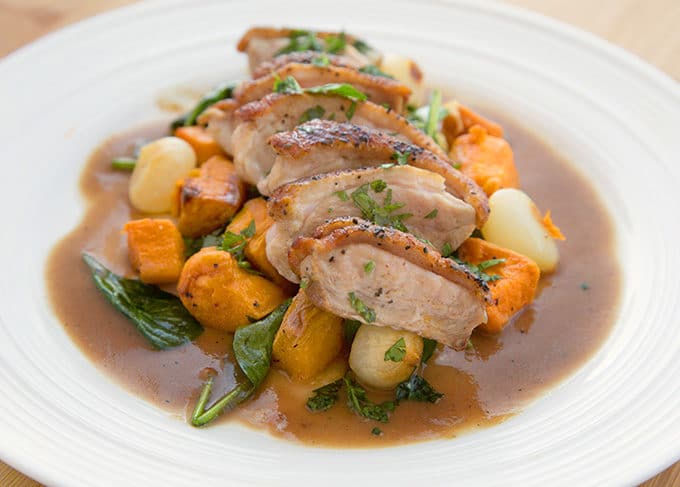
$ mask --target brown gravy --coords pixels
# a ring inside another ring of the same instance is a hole
[[[311,390],[340,376],[343,364],[339,362],[314,384],[293,384],[284,373],[274,369],[255,397],[236,412],[226,414],[222,421],[237,420],[310,445],[346,447],[382,446],[458,435],[468,429],[498,423],[574,371],[594,353],[607,336],[616,317],[621,276],[613,245],[613,228],[595,190],[586,179],[526,129],[502,117],[494,117],[503,124],[514,152],[523,187],[543,210],[549,208],[568,239],[560,243],[561,261],[558,271],[542,278],[538,298],[497,336],[473,335],[474,350],[458,353],[446,348],[437,352],[423,374],[445,397],[436,405],[406,401],[397,408],[387,425],[360,419],[340,403],[325,413],[309,413],[304,405]],[[229,335],[209,329],[195,342],[170,351],[153,351],[131,324],[99,295],[80,256],[83,249],[97,255],[116,273],[132,274],[121,229],[126,221],[140,217],[127,203],[127,174],[110,170],[111,157],[131,153],[137,140],[165,135],[166,124],[117,136],[105,142],[90,158],[79,183],[88,208],[80,225],[55,246],[47,264],[47,284],[55,312],[72,338],[93,363],[128,390],[182,418],[188,414],[203,383],[198,373],[207,366],[222,371],[215,387],[215,395],[233,383]],[[384,432],[379,437],[370,433],[376,425]],[[378,393],[370,395],[375,400],[383,400]]]

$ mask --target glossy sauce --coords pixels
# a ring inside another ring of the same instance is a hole
[[[401,402],[387,425],[365,420],[351,413],[341,402],[325,413],[310,413],[304,405],[311,390],[340,376],[345,365],[341,359],[312,384],[293,384],[283,372],[273,369],[260,391],[240,409],[226,414],[220,421],[238,420],[286,438],[320,446],[369,447],[456,436],[466,430],[495,424],[514,413],[583,364],[604,341],[616,317],[621,276],[613,245],[613,228],[595,190],[586,179],[519,124],[496,116],[504,126],[521,178],[522,187],[543,210],[549,209],[568,240],[558,243],[561,259],[557,272],[542,277],[537,299],[497,336],[473,335],[474,349],[462,353],[440,348],[422,374],[445,397],[436,404]],[[113,272],[133,276],[121,227],[129,220],[143,216],[130,208],[127,196],[128,174],[109,169],[112,157],[131,153],[139,141],[166,135],[166,124],[113,137],[93,154],[82,174],[80,186],[88,208],[80,225],[56,245],[47,264],[47,282],[54,309],[70,336],[93,363],[129,391],[183,418],[188,415],[202,385],[200,371],[207,367],[220,371],[214,391],[219,394],[233,383],[233,365],[230,361],[231,335],[208,329],[193,343],[168,351],[154,351],[126,318],[117,312],[97,291],[79,254],[86,250],[99,257]],[[371,391],[368,396],[377,401],[392,398]],[[383,431],[379,437],[370,433],[376,425]]]

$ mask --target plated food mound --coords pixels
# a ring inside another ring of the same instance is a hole
[[[608,222],[591,188],[572,170],[515,125],[496,122],[424,82],[424,74],[412,58],[383,53],[349,33],[253,27],[236,46],[247,55],[253,78],[218,86],[169,127],[141,130],[112,139],[95,154],[83,177],[83,186],[93,202],[83,224],[52,254],[49,277],[55,308],[85,351],[136,392],[172,410],[185,411],[189,424],[203,427],[223,415],[268,427],[273,433],[318,444],[381,444],[455,435],[461,428],[491,424],[508,416],[585,359],[606,334],[616,296],[617,265],[611,254]],[[62,271],[81,252],[85,263],[66,276]],[[575,244],[590,238],[592,251],[584,256]],[[508,131],[521,150],[514,152],[505,136]],[[540,210],[532,198],[535,192],[546,206]],[[84,322],[96,312],[98,327]]]

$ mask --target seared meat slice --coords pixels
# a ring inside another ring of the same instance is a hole
[[[447,192],[443,177],[434,173],[406,165],[389,168],[374,167],[323,174],[295,181],[279,188],[268,201],[269,212],[275,222],[267,233],[267,258],[282,275],[293,282],[297,282],[297,278],[288,266],[288,250],[297,236],[311,234],[319,225],[338,217],[360,217],[384,226],[391,226],[412,233],[418,237],[428,241],[437,249],[441,249],[446,245],[455,250],[475,229],[475,212],[471,206]]]
[[[273,93],[258,101],[249,103],[239,108],[235,113],[237,126],[229,141],[218,139],[221,145],[229,152],[233,154],[235,164],[240,177],[251,184],[256,184],[267,175],[274,162],[275,154],[267,142],[268,138],[275,133],[291,130],[311,116],[329,118],[341,121],[350,120],[354,123],[394,133],[396,137],[432,151],[443,157],[447,157],[433,139],[426,135],[393,110],[368,102],[354,102],[339,96],[303,93],[286,95]],[[233,146],[233,151],[228,150]]]
[[[217,102],[209,107],[198,117],[197,122],[202,125],[205,125],[207,131],[221,146],[227,154],[232,155],[233,153],[232,136],[238,122],[235,116],[236,111],[240,105],[235,99],[230,98]]]
[[[242,104],[258,100],[271,93],[277,79],[284,79],[290,76],[294,77],[302,88],[307,88],[332,83],[345,83],[353,86],[367,95],[369,100],[380,105],[385,104],[400,113],[411,92],[410,88],[394,79],[362,73],[352,68],[333,66],[317,66],[312,64],[294,63],[289,63],[276,71],[258,79],[244,82],[235,89],[234,98]]]
[[[478,325],[486,321],[486,303],[488,299],[488,286],[463,267],[437,253],[411,235],[395,230],[364,223],[355,224],[350,221],[335,221],[319,228],[313,237],[299,237],[292,246],[289,255],[291,268],[307,283],[306,292],[310,300],[317,306],[339,316],[377,325],[405,329],[424,337],[433,339],[459,350],[464,349],[472,330]],[[365,272],[366,262],[374,262],[372,272]]]
[[[263,62],[273,59],[280,51],[288,46],[294,37],[307,36],[311,35],[319,45],[314,50],[324,50],[325,39],[331,36],[338,37],[344,35],[346,46],[340,53],[349,58],[360,65],[375,63],[380,59],[380,54],[355,37],[348,34],[337,32],[315,32],[286,28],[254,27],[247,31],[237,44],[238,51],[247,53],[251,71]]]
[[[345,56],[323,53],[316,51],[303,51],[301,52],[294,52],[287,54],[280,55],[270,60],[264,62],[255,68],[252,73],[252,77],[255,79],[266,76],[278,70],[291,63],[296,63],[311,64],[325,56],[328,60],[328,64],[334,66],[358,69],[363,66],[355,60]]]
[[[402,162],[437,173],[444,177],[448,191],[471,205],[476,211],[476,225],[480,228],[488,217],[489,210],[487,197],[483,191],[471,178],[454,168],[450,162],[421,147],[411,144],[380,131],[348,123],[340,123],[323,120],[313,120],[297,127],[294,131],[276,133],[268,141],[277,155],[270,172],[258,185],[258,190],[266,196],[283,184],[304,177],[336,170],[380,165],[387,163],[397,163],[396,156],[401,154]]]

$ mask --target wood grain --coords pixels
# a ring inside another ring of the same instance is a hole
[[[680,23],[680,0],[585,0],[505,0],[512,4],[532,10],[577,26],[617,44],[663,70],[675,79],[680,81],[680,31],[677,27]],[[74,22],[113,8],[132,3],[136,0],[62,0],[58,2],[51,0],[0,0],[0,57],[47,33]],[[40,485],[0,461],[0,487],[32,487]],[[642,487],[680,487],[680,461],[668,469],[644,483]]]

